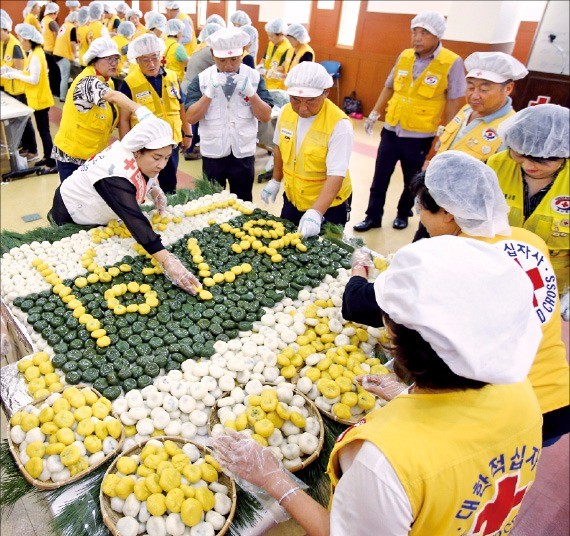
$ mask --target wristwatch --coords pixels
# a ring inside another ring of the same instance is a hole
[[[183,137],[186,138],[191,138],[194,136],[191,134],[184,134]]]

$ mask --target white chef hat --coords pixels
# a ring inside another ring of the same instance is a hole
[[[1,14],[0,15],[0,28],[8,31],[9,33],[12,29],[12,24],[13,24],[11,19],[7,14],[3,13]]]
[[[50,2],[45,6],[44,15],[46,15],[56,13],[58,13],[60,8],[58,4],[54,2]]]
[[[89,22],[89,8],[86,6],[82,6],[78,11],[78,21],[79,25],[84,25]]]
[[[125,2],[119,2],[115,7],[116,11],[119,13],[127,13],[125,12],[129,10],[129,5]]]
[[[250,17],[249,16],[246,12],[241,10],[237,10],[231,15],[230,20],[234,25],[238,25],[242,26],[247,25],[251,25],[252,22]]]
[[[94,58],[103,58],[111,56],[116,56],[120,54],[118,48],[117,43],[112,39],[108,37],[100,37],[94,40],[93,40],[88,49],[83,56],[83,61],[87,66]]]
[[[280,34],[284,34],[286,30],[287,26],[284,20],[280,18],[278,18],[271,21],[267,22],[265,26],[265,30],[267,33]]]
[[[104,9],[103,3],[98,1],[92,1],[88,7],[89,11],[89,15],[92,21],[94,21],[98,20],[102,17]]]
[[[376,298],[379,305],[394,321],[420,333],[423,338],[456,375],[483,382],[502,384],[521,382],[527,376],[542,338],[540,323],[532,305],[534,289],[530,279],[519,265],[494,246],[478,240],[446,235],[423,240],[404,246],[395,255],[388,269],[379,275],[374,284]]]
[[[20,37],[27,40],[32,41],[40,45],[44,43],[44,39],[41,33],[33,26],[26,23],[16,24],[15,33]]]
[[[309,34],[307,30],[303,25],[299,24],[293,24],[288,27],[286,31],[286,35],[294,38],[301,43],[305,44],[310,42],[310,38]]]
[[[151,33],[146,33],[136,38],[129,44],[127,52],[127,57],[130,62],[135,61],[138,57],[149,54],[158,54],[162,56],[166,48],[164,40],[160,39],[155,35]]]
[[[502,52],[475,52],[468,56],[464,63],[467,73],[466,78],[474,78],[487,80],[496,83],[503,83],[509,80],[519,80],[525,77],[529,73],[524,65],[516,59],[510,55]]]
[[[216,14],[211,14],[206,20],[206,24],[211,23],[216,23],[223,27],[224,28],[226,27],[226,23],[225,21],[220,15]]]
[[[123,138],[120,143],[126,149],[132,152],[136,152],[143,148],[150,149],[159,149],[170,145],[176,148],[177,144],[173,139],[172,132],[172,127],[165,121],[154,116],[149,116],[142,121],[136,124]]]
[[[211,35],[223,28],[222,26],[216,23],[208,23],[203,27],[198,36],[198,40],[203,43]]]
[[[117,28],[117,34],[122,35],[128,39],[130,39],[134,34],[136,30],[135,25],[131,22],[126,20],[121,22]]]
[[[456,222],[464,233],[474,236],[481,236],[491,238],[497,235],[511,236],[511,229],[508,219],[509,207],[499,186],[498,178],[493,170],[481,161],[461,151],[449,150],[436,155],[432,158],[425,174],[425,184],[431,196],[438,205],[453,215]]]
[[[324,90],[333,86],[333,80],[331,76],[321,64],[313,62],[301,62],[290,70],[285,80],[285,86],[287,86],[287,94],[300,97],[316,97],[322,94]]]
[[[133,16],[135,15],[139,17],[139,19],[143,17],[142,11],[141,11],[137,9],[128,9],[125,14],[125,19],[128,20]]]
[[[163,32],[165,31],[167,23],[167,19],[163,14],[155,12],[150,12],[145,15],[145,20],[146,26],[148,30],[157,29]]]
[[[169,36],[172,36],[184,31],[184,24],[181,20],[177,19],[172,19],[167,21],[164,32]]]
[[[241,56],[243,53],[243,46],[247,45],[250,41],[250,37],[239,28],[222,28],[206,38],[206,41],[212,50],[213,55],[218,58],[223,58]]]
[[[167,10],[179,10],[180,8],[179,2],[173,1],[168,1],[170,2],[166,2],[166,6],[165,6]]]
[[[499,125],[498,133],[508,147],[521,154],[541,158],[568,158],[570,154],[569,148],[570,138],[570,112],[568,108],[552,104],[542,104],[535,106],[527,107],[510,117]]]
[[[69,0],[65,2],[66,7],[71,8],[76,8],[80,7],[80,2],[77,0]]]
[[[411,29],[418,27],[423,28],[441,40],[446,29],[446,22],[444,16],[438,12],[430,11],[429,12],[419,13],[411,22]]]

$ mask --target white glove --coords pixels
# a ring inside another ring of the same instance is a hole
[[[308,209],[302,217],[299,224],[298,232],[300,232],[303,238],[309,238],[307,237],[317,236],[320,232],[322,222],[323,218],[319,212],[313,209]]]
[[[565,294],[561,297],[560,301],[561,313],[563,320],[568,321],[570,320],[570,290],[567,290]]]
[[[252,97],[256,92],[248,76],[244,74],[238,74],[234,79],[238,92],[247,97]]]
[[[390,401],[400,394],[407,392],[409,386],[400,380],[400,378],[394,373],[388,374],[374,374],[359,376],[355,378],[356,382],[360,384],[365,390],[380,397],[385,400]]]
[[[155,207],[158,211],[161,216],[164,215],[167,205],[167,199],[165,194],[159,185],[155,185],[149,192],[152,199]]]
[[[135,116],[139,122],[140,122],[149,117],[154,116],[154,115],[147,107],[143,106],[139,106],[135,111]]]
[[[281,77],[279,72],[273,69],[269,69],[266,74],[266,78],[269,79],[280,79]]]
[[[203,287],[198,280],[192,273],[188,271],[177,257],[168,251],[167,257],[160,263],[164,271],[164,275],[174,284],[190,294],[194,295]]]
[[[364,128],[366,133],[369,135],[373,135],[373,128],[376,121],[378,120],[379,116],[378,112],[377,112],[373,110],[365,120]]]
[[[369,251],[363,248],[358,248],[353,252],[352,259],[352,268],[361,267],[365,269],[367,275],[369,275],[370,270],[374,268],[374,264],[371,255]]]
[[[221,87],[225,85],[227,81],[227,76],[223,73],[216,73],[218,72],[212,74],[208,83],[205,89],[202,93],[211,99],[213,99],[216,92],[217,88]]]
[[[264,64],[260,63],[255,67],[256,69],[262,76],[266,74],[267,71],[266,70],[264,66]]]
[[[9,67],[2,67],[2,69],[1,76],[6,79],[10,80],[16,78],[16,76],[17,70],[13,68]]]
[[[261,199],[265,204],[274,203],[276,199],[276,197],[280,190],[281,186],[281,181],[276,181],[278,180],[272,178],[263,189],[261,193]]]

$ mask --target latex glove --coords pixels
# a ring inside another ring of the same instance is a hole
[[[256,92],[248,76],[244,74],[238,74],[234,79],[236,84],[236,88],[240,94],[244,95],[247,97],[252,97]]]
[[[16,69],[9,67],[3,67],[1,73],[0,73],[3,78],[11,80],[11,79],[15,79],[17,71]]]
[[[272,178],[263,189],[261,193],[261,199],[265,204],[274,203],[276,199],[276,197],[280,190],[281,186],[281,181],[276,181],[278,180]]]
[[[352,268],[361,267],[365,269],[367,277],[371,269],[374,268],[374,265],[372,257],[369,251],[365,250],[364,248],[360,248],[355,250],[352,256]]]
[[[202,93],[211,99],[213,99],[218,87],[221,87],[225,85],[227,81],[227,76],[223,73],[213,73],[210,78],[208,84]]]
[[[177,257],[171,253],[169,251],[167,256],[161,263],[165,276],[174,284],[190,294],[195,295],[202,287],[199,281],[192,273],[188,271]]]
[[[362,386],[367,391],[385,400],[389,401],[409,389],[409,386],[400,380],[400,379],[396,374],[390,373],[391,374],[368,375],[359,376],[355,377],[356,382]]]
[[[380,118],[379,113],[373,110],[366,119],[365,122],[364,127],[365,131],[368,135],[372,135],[373,133],[373,129],[375,122]]]
[[[147,107],[143,106],[139,106],[134,112],[137,119],[140,122],[149,117],[154,116],[154,115]]]
[[[165,194],[160,187],[161,186],[156,185],[151,189],[149,193],[153,201],[155,207],[158,211],[161,216],[164,215],[167,205],[167,199]]]
[[[561,297],[560,301],[561,313],[563,320],[568,321],[570,320],[570,290],[567,290],[565,294]]]
[[[3,316],[0,319],[0,355],[5,356],[9,354],[12,349],[12,345],[10,337],[6,323]]]
[[[280,79],[279,73],[275,70],[273,69],[269,69],[266,74],[266,78],[269,79]]]
[[[262,76],[266,74],[267,70],[265,69],[264,64],[258,64],[255,68]]]
[[[313,209],[308,209],[302,217],[299,224],[298,232],[300,232],[303,238],[309,238],[307,237],[317,236],[320,232],[322,222],[323,218],[319,212]]]

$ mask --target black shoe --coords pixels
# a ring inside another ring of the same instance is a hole
[[[364,218],[366,219],[357,224],[353,227],[354,231],[360,232],[364,232],[369,230],[373,228],[380,228],[381,226],[381,222],[377,223],[372,220],[368,218]]]
[[[409,217],[413,217],[413,211],[411,210],[409,210],[407,216]]]
[[[199,150],[200,149],[191,151],[187,152],[184,152],[184,159],[187,160],[197,160],[202,158],[202,156]]]
[[[269,181],[273,176],[273,169],[271,169],[271,170],[263,172],[258,175],[258,183],[260,183],[264,181]]]
[[[56,167],[56,161],[50,158],[43,158],[35,163],[35,166],[45,166],[51,168]]]
[[[398,216],[394,220],[393,224],[393,228],[401,230],[404,229],[408,226],[408,220],[409,219]]]

